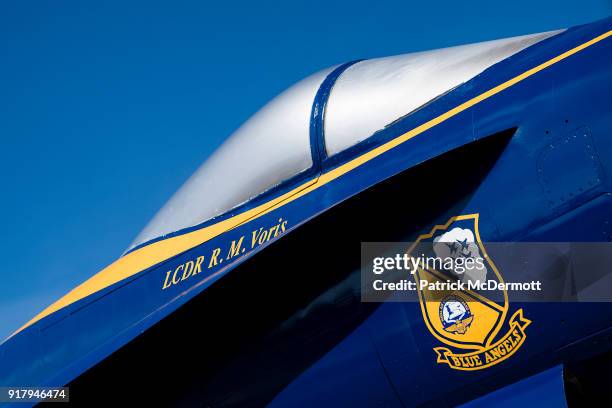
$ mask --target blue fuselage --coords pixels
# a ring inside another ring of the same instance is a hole
[[[285,356],[305,353],[301,365],[283,370],[280,360],[270,364],[281,381],[260,399],[273,405],[410,406],[431,403],[458,404],[545,369],[609,350],[609,330],[612,319],[612,304],[544,303],[510,304],[510,312],[520,307],[531,321],[523,347],[511,358],[482,371],[464,372],[437,363],[433,348],[440,344],[425,327],[418,303],[387,303],[342,309],[342,295],[354,292],[350,282],[359,265],[347,260],[347,273],[327,282],[321,275],[343,263],[345,248],[358,248],[361,241],[406,241],[454,215],[479,213],[482,241],[570,241],[603,242],[612,240],[612,97],[612,38],[601,39],[561,59],[557,58],[612,30],[612,20],[573,28],[524,50],[396,122],[333,159],[321,156],[315,173],[303,175],[225,215],[183,233],[204,229],[295,190],[294,196],[197,245],[76,301],[38,320],[0,345],[0,385],[67,385],[157,323],[194,305],[189,301],[223,285],[239,288],[228,279],[237,270],[250,272],[253,286],[264,267],[284,272],[265,279],[283,277],[283,288],[290,292],[311,279],[321,279],[321,286],[308,287],[308,294],[283,315],[274,316],[259,336],[273,335]],[[194,356],[214,355],[221,343],[203,344],[168,334],[150,358],[153,371],[157,357],[164,355],[165,366],[180,369]],[[318,330],[300,332],[310,313],[315,313],[321,333],[343,327],[337,335],[313,334]],[[293,236],[299,248],[264,260],[260,259]],[[378,155],[366,155],[429,122],[420,132]],[[227,295],[237,309],[257,309],[255,298],[244,292],[244,299]],[[202,320],[186,322],[205,332],[213,327],[231,329],[227,322],[214,326]],[[331,305],[356,316],[316,312]],[[266,364],[254,358],[237,356],[245,365],[260,366]],[[264,296],[259,302],[281,302],[261,287]],[[321,144],[321,132],[313,124],[313,144]],[[244,325],[250,333],[256,332],[246,321],[236,320],[231,327]],[[370,191],[390,179],[397,186]],[[332,210],[338,212],[325,223],[316,221]],[[239,377],[235,372],[218,370],[228,380]],[[157,376],[180,377],[182,372],[159,372]],[[196,338],[223,337],[223,331]],[[184,365],[169,362],[174,353]],[[222,320],[225,310],[211,312]],[[315,103],[324,104],[324,91]],[[416,182],[401,175],[409,171]],[[490,92],[506,82],[502,91]]]

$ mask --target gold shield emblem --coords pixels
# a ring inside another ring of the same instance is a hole
[[[476,289],[478,282],[485,283],[491,280],[504,284],[502,275],[488,254],[481,240],[479,230],[479,213],[451,217],[445,225],[436,225],[429,233],[420,235],[408,251],[408,255],[415,257],[430,257],[434,262],[420,265],[413,276],[416,281],[420,305],[424,321],[430,333],[443,344],[450,347],[434,347],[438,363],[448,364],[451,368],[461,370],[477,370],[492,366],[512,356],[521,346],[525,339],[525,328],[532,322],[524,317],[522,309],[516,310],[508,321],[509,330],[500,336],[500,332],[504,326],[509,310],[508,296],[506,290],[493,300]],[[461,289],[445,290],[443,282],[461,282]]]

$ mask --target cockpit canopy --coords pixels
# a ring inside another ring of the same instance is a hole
[[[308,170],[313,168],[310,128],[311,115],[314,99],[323,81],[337,67],[332,67],[316,73],[299,82],[272,100],[238,129],[211,155],[162,208],[135,239],[130,249],[151,240],[201,223],[227,212]],[[534,44],[560,32],[549,32],[383,58],[362,61],[348,67],[337,79],[328,97],[324,115],[324,143],[326,156],[331,157],[361,142],[400,118],[407,115],[439,96],[468,81],[493,65]]]

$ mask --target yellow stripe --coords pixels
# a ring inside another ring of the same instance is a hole
[[[192,232],[155,242],[130,253],[119,259],[72,290],[33,318],[12,334],[9,338],[43,318],[75,302],[161,262],[201,244],[226,232],[246,222],[259,217],[296,199],[330,182],[454,116],[541,71],[611,36],[612,29],[535,67],[463,103],[443,114],[344,164],[322,175],[318,179],[313,179],[278,197],[257,207],[215,224]]]

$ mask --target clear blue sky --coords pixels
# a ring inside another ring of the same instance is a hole
[[[0,6],[0,176],[2,187],[1,213],[0,338],[4,337],[64,293],[117,258],[154,213],[221,142],[263,104],[292,83],[321,68],[359,58],[376,57],[549,30],[589,22],[612,14],[612,0],[482,1],[303,1],[165,2],[76,2],[55,1],[5,2]]]

